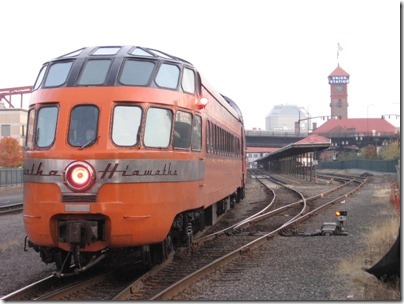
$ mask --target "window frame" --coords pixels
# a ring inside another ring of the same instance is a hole
[[[188,94],[195,94],[196,92],[196,74],[194,70],[191,68],[186,66],[184,67],[183,68],[181,82],[181,87],[183,91],[184,92]],[[190,78],[186,77],[186,71],[188,71],[192,73],[193,77],[193,90],[191,91],[187,89],[185,85],[184,87],[184,82],[187,86],[188,79]]]
[[[203,125],[202,127],[203,121],[201,115],[194,114],[193,118],[191,132],[191,150],[195,152],[200,152],[202,151],[203,141],[202,143],[203,133]],[[198,147],[195,147],[194,144],[195,132],[194,134],[195,123],[198,119],[199,121],[199,133],[200,133],[198,137],[199,138]]]
[[[172,108],[159,106],[157,105],[152,105],[145,110],[143,116],[144,114],[144,121],[142,125],[144,126],[142,139],[142,143],[145,148],[150,149],[169,149],[172,144],[172,136],[174,121],[174,112]],[[166,110],[166,111],[171,113],[170,127],[170,131],[168,133],[168,144],[165,146],[153,146],[146,144],[146,139],[148,128],[148,117],[149,111],[152,109],[157,109]]]
[[[25,141],[25,149],[30,150],[32,150],[34,148],[35,138],[34,140],[35,134],[35,125],[36,109],[35,107],[31,107],[28,111],[27,120],[27,129]]]
[[[72,71],[73,66],[74,64],[74,60],[70,59],[68,60],[61,60],[55,61],[50,64],[48,64],[42,81],[41,80],[41,84],[42,85],[38,85],[38,89],[41,86],[41,87],[48,88],[55,88],[60,87],[66,84]],[[61,82],[55,85],[47,85],[47,82],[50,75],[53,67],[59,64],[68,64],[66,63],[70,63],[70,67],[63,82]]]
[[[81,123],[80,126],[74,127],[72,127],[72,117],[75,110],[80,107],[92,107],[96,109],[97,111],[96,121],[93,125],[94,127],[93,131],[95,132],[95,138],[99,137],[98,132],[100,120],[100,112],[101,112],[98,106],[97,105],[88,103],[89,104],[78,104],[73,107],[70,112],[68,124],[67,141],[68,144],[73,147],[80,147],[86,143],[85,141],[81,142],[77,141],[80,136],[77,134],[74,135],[76,136],[72,136],[71,132],[77,131],[83,135],[83,125],[88,124],[90,123],[87,119],[86,121]],[[72,138],[72,137],[76,137],[73,139],[77,142],[75,144]],[[93,145],[96,142],[94,141]]]
[[[193,116],[191,112],[185,111],[181,109],[180,109],[175,112],[175,117],[173,131],[173,139],[172,141],[173,149],[178,150],[189,150],[191,147],[192,125],[193,127]],[[183,133],[185,132],[181,132],[179,131],[184,128],[181,128],[183,127],[177,128],[177,123],[181,123],[180,126],[183,126],[187,123],[182,120],[178,120],[177,118],[179,114],[180,114],[183,113],[184,115],[188,115],[190,122],[187,132],[188,134]],[[181,139],[185,139],[183,138],[187,139],[186,146],[181,145]],[[179,139],[179,141],[176,140]]]
[[[107,83],[110,72],[113,65],[114,57],[110,57],[100,58],[92,57],[94,58],[88,58],[82,65],[79,75],[78,75],[76,84],[78,87],[95,86],[102,86],[106,84]],[[103,80],[103,82],[97,83],[89,83],[88,80],[85,84],[81,83],[83,75],[87,70],[87,66],[92,63],[98,61],[109,61],[109,65],[107,70],[105,72],[105,76]]]
[[[141,144],[141,133],[143,123],[144,115],[144,110],[141,106],[137,104],[125,103],[118,103],[114,105],[112,112],[111,128],[110,137],[112,143],[117,146],[125,148],[125,147],[130,148],[138,146]],[[118,143],[114,140],[114,136],[115,116],[115,110],[119,107],[128,107],[139,108],[140,110],[140,117],[138,128],[138,130],[136,130],[136,141],[134,144],[130,145],[125,145]]]
[[[155,76],[156,70],[156,62],[152,60],[147,60],[135,58],[125,58],[119,70],[119,74],[117,78],[118,79],[118,83],[125,86],[135,86],[150,87],[150,85],[152,81]],[[126,64],[129,61],[140,62],[145,63],[143,62],[151,63],[153,66],[151,72],[147,81],[145,84],[131,84],[122,82],[121,80]]]
[[[156,71],[154,78],[154,82],[158,88],[165,89],[174,90],[178,90],[178,87],[180,83],[181,72],[181,68],[177,65],[173,63],[165,62],[164,61],[160,63]],[[178,71],[178,73],[176,85],[175,87],[162,85],[163,84],[159,84],[158,79],[160,71],[163,66],[169,66],[176,67]]]
[[[59,109],[59,105],[55,103],[53,104],[45,104],[38,108],[35,112],[35,117],[34,122],[35,120],[34,128],[34,132],[33,141],[35,148],[42,149],[48,149],[54,145],[56,138],[56,134],[58,126]],[[42,134],[38,134],[38,125],[40,122],[40,115],[42,110],[46,109],[47,108],[55,108],[57,111],[55,117],[53,136],[53,137],[50,143],[47,145],[42,146],[38,144],[38,140],[41,139],[40,136]]]

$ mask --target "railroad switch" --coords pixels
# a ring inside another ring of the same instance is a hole
[[[346,222],[347,218],[347,211],[336,211],[336,215],[338,220],[338,224],[337,222],[324,222],[321,227],[321,230],[317,230],[313,233],[303,233],[295,231],[289,232],[283,231],[285,230],[280,231],[280,234],[284,236],[347,236],[348,234],[345,230],[343,226],[344,222]]]
[[[348,235],[348,234],[343,227],[344,222],[348,221],[347,220],[347,211],[343,210],[337,210],[335,213],[336,217],[337,215],[338,223],[332,222],[324,222],[321,227],[321,235],[335,235],[339,236],[341,235],[345,236]]]
[[[341,223],[329,222],[324,222],[321,227],[321,234],[319,235],[325,235],[323,236],[330,235],[335,235],[339,236],[341,235],[345,236],[349,234],[344,230],[344,229]]]

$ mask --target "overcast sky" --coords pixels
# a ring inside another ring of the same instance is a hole
[[[219,92],[233,99],[242,110],[247,130],[255,127],[265,129],[265,118],[275,105],[286,104],[304,107],[313,116],[330,115],[330,88],[327,77],[337,66],[337,43],[343,48],[338,59],[341,67],[351,75],[348,87],[348,118],[380,118],[382,114],[400,114],[400,1],[396,0],[315,0],[228,0],[132,0],[128,1],[80,0],[59,1],[41,0],[1,0],[0,5],[1,50],[0,63],[0,88],[32,85],[42,64],[51,59],[85,46],[106,45],[135,45],[155,48],[191,62]],[[391,119],[394,125],[399,125],[399,119]]]

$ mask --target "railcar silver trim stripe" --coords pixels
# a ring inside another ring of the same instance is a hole
[[[93,160],[85,160],[95,169],[98,187],[103,184],[108,183],[132,183],[155,182],[180,182],[202,180],[205,174],[205,164],[203,160],[169,160],[147,159],[130,159],[132,160],[109,159]],[[68,165],[75,160],[71,159],[26,159],[23,166],[24,182],[52,183],[63,184],[63,172]]]

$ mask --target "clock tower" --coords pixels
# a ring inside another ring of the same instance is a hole
[[[331,101],[330,105],[331,109],[331,116],[333,117],[338,116],[338,118],[344,119],[348,118],[347,85],[349,82],[349,74],[342,69],[338,63],[338,67],[328,76],[328,81],[330,85],[331,96]]]

